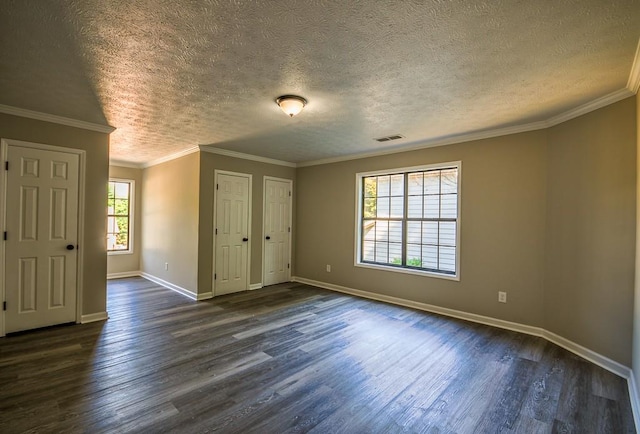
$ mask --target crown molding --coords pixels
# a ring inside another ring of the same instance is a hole
[[[57,124],[69,126],[77,128],[109,134],[117,128],[107,125],[97,124],[93,123],[45,113],[0,104],[0,113],[33,119]]]
[[[303,167],[335,163],[344,161],[381,156],[405,152],[409,152],[432,147],[442,146],[496,137],[543,129],[549,127],[545,121],[540,121],[526,124],[493,129],[473,132],[463,134],[437,138],[421,142],[412,146],[362,153],[348,155],[298,163],[297,167]]]
[[[143,168],[142,164],[129,162],[118,160],[111,160],[110,158],[109,162],[109,166],[121,167],[124,168],[141,169]]]
[[[557,125],[596,110],[620,101],[634,95],[629,89],[624,88],[604,96],[545,120],[519,125],[473,132],[463,134],[437,138],[421,142],[412,146],[361,153],[297,163],[297,167],[304,167],[335,163],[357,159],[374,157],[418,150],[433,147],[467,142],[544,129]]]
[[[260,162],[268,164],[271,164],[295,168],[299,166],[298,164],[291,162],[264,157],[232,151],[219,148],[211,147],[208,145],[199,145],[200,151],[236,158]]]
[[[195,146],[169,155],[143,164],[138,167],[143,168],[147,168],[177,159],[191,154],[199,151],[199,147]]]
[[[575,118],[625,99],[634,95],[629,89],[624,88],[599,98],[555,116],[546,120],[547,127],[551,127]]]
[[[627,89],[633,93],[633,94],[637,94],[640,89],[640,38],[639,40],[635,55],[630,74],[627,85]]]

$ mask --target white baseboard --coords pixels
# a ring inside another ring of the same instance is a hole
[[[249,290],[254,290],[261,289],[263,286],[262,282],[258,283],[252,284],[249,285]]]
[[[141,271],[128,271],[130,272],[125,272],[111,273],[107,274],[107,280],[132,277],[137,277],[141,276]]]
[[[353,295],[378,301],[381,301],[416,309],[483,324],[542,337],[544,332],[542,328],[525,325],[480,315],[409,300],[346,287],[299,277],[292,277],[293,281]]]
[[[637,382],[635,381],[635,377],[632,371],[630,373],[630,377],[627,379],[632,410],[635,423],[636,430],[640,430],[640,402]]]
[[[629,379],[631,376],[631,369],[617,362],[576,343],[554,333],[546,330],[544,330],[543,337],[549,341],[607,370],[621,377]]]
[[[174,291],[181,293],[181,294],[198,301],[209,299],[213,297],[213,292],[201,293],[196,295],[194,292],[178,286],[152,275],[139,271],[112,273],[107,275],[107,280],[115,279],[133,277],[143,277],[151,281]]]
[[[198,299],[198,295],[192,291],[174,284],[170,282],[164,280],[160,278],[142,271],[140,275],[146,279],[151,281],[166,288],[170,289],[174,291],[190,298],[197,301]]]
[[[100,321],[106,320],[109,318],[107,313],[106,311],[104,312],[100,312],[84,315],[81,316],[81,320],[80,323],[83,324]]]
[[[456,318],[540,337],[541,337],[611,372],[628,380],[631,378],[631,369],[613,360],[542,328],[506,321],[485,316],[404,299],[346,287],[299,277],[292,277],[294,281],[331,290],[374,300],[381,301]]]

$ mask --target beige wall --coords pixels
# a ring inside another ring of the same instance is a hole
[[[140,267],[142,271],[192,292],[197,293],[198,255],[198,214],[199,184],[199,157],[197,152],[177,159],[144,169],[142,176],[141,201],[142,227]],[[165,263],[168,263],[168,270],[165,270]]]
[[[132,180],[135,182],[135,189],[133,197],[133,229],[132,233],[133,241],[133,246],[132,253],[122,254],[108,254],[107,263],[107,271],[108,275],[116,273],[120,273],[135,272],[140,270],[141,234],[141,207],[142,169],[116,166],[109,166],[109,178],[118,178]]]
[[[630,367],[634,271],[636,186],[636,98],[630,98],[549,129],[473,142],[298,169],[297,176],[296,276],[544,328]],[[355,205],[355,173],[461,160],[461,277],[460,282],[354,267]],[[497,291],[508,292],[508,304],[497,303]],[[325,272],[326,264],[332,264],[332,273]]]
[[[635,257],[636,153],[635,97],[624,100],[549,129],[549,151],[546,247],[545,297],[546,329],[628,366],[631,365],[632,318]]]
[[[8,115],[0,114],[0,137],[38,143],[84,150],[86,154],[85,215],[84,228],[84,245],[80,246],[80,251],[83,256],[84,269],[82,284],[83,291],[82,304],[83,315],[106,311],[106,212],[105,199],[107,195],[109,134],[101,133],[40,121]]]
[[[293,180],[294,198],[296,187],[296,173],[295,168],[241,159],[204,152],[200,152],[200,159],[200,231],[198,253],[198,293],[212,292],[213,260],[213,211],[214,189],[214,173],[216,169],[252,175],[252,184],[251,257],[250,284],[257,284],[262,282],[262,243],[263,211],[263,176],[270,176]],[[295,232],[296,222],[294,199],[292,237]],[[296,241],[293,237],[292,246],[296,246]]]
[[[296,275],[302,277],[372,292],[542,327],[544,317],[543,311],[544,230],[546,214],[546,132],[538,131],[485,140],[299,169],[297,175],[297,232]],[[434,278],[354,267],[356,173],[361,172],[446,162],[462,160],[461,181],[461,277],[459,282]],[[507,291],[509,304],[497,303],[498,291]],[[331,274],[325,271],[326,264],[332,264]]]

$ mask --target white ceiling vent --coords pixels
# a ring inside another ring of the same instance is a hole
[[[402,138],[404,138],[405,137],[399,134],[395,134],[397,135],[386,136],[386,137],[375,138],[374,140],[378,141],[379,142],[384,142],[401,139]]]

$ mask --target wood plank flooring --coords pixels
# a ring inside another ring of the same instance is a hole
[[[388,433],[409,432],[440,433],[635,433],[626,381],[540,338],[353,297],[295,283],[284,284],[197,303],[139,277],[108,282],[108,322],[49,328],[0,339],[0,433],[40,432],[261,433]]]

